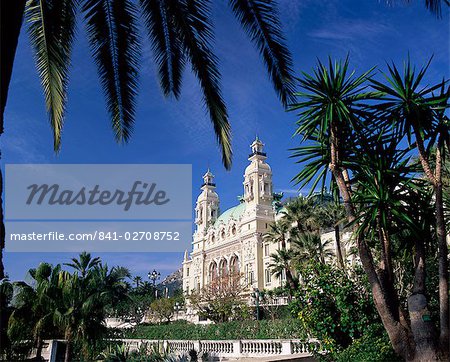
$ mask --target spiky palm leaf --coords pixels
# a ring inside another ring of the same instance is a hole
[[[325,202],[318,210],[318,217],[320,224],[322,228],[332,228],[336,226],[345,222],[346,218],[345,210],[342,204],[337,203],[333,202]]]
[[[67,98],[68,75],[71,54],[75,31],[75,23],[78,0],[28,0],[26,14],[29,25],[29,32],[30,40],[33,46],[36,64],[43,88],[45,97],[46,106],[53,132],[54,146],[55,151],[59,151]]]
[[[384,74],[386,84],[375,79],[371,78],[371,86],[383,95],[381,103],[371,106],[379,112],[379,122],[383,127],[386,125],[397,124],[400,132],[407,136],[410,141],[413,133],[414,132],[425,139],[431,136],[436,126],[436,110],[440,110],[444,104],[447,108],[446,102],[449,90],[445,86],[445,81],[432,86],[425,86],[422,84],[427,71],[431,62],[431,58],[417,73],[409,58],[404,64],[402,73],[395,64],[388,64],[388,72]],[[435,91],[444,89],[445,90],[435,96]]]
[[[279,249],[275,253],[271,254],[271,261],[268,266],[270,269],[272,274],[277,278],[281,277],[283,272],[290,268],[290,265],[292,260],[293,254],[292,250],[288,249],[287,250]]]
[[[281,212],[284,216],[284,222],[288,225],[292,233],[295,233],[296,229],[300,233],[308,232],[317,230],[320,226],[317,219],[317,206],[315,202],[312,198],[300,196],[290,202],[285,206],[285,210]]]
[[[284,105],[286,106],[293,101],[293,87],[292,62],[290,53],[285,44],[285,40],[282,32],[278,14],[276,1],[272,0],[230,0],[230,4],[235,15],[238,19],[242,26],[259,50],[269,73],[272,82],[279,97]]]
[[[153,48],[164,95],[173,94],[177,99],[180,95],[182,75],[186,61],[190,62],[194,73],[198,79],[203,93],[204,102],[208,110],[221,151],[223,163],[228,170],[231,166],[232,153],[231,146],[231,134],[227,109],[220,90],[220,74],[215,54],[212,50],[213,28],[210,10],[210,0],[139,0],[144,20]],[[82,8],[87,27],[87,33],[97,67],[116,140],[125,143],[130,137],[134,121],[138,76],[139,43],[136,22],[136,3],[132,0],[84,0]],[[51,123],[54,133],[55,149],[59,149],[67,96],[67,80],[78,0],[28,0],[27,9],[30,25],[30,32],[35,50],[38,68],[42,81]],[[291,55],[285,45],[275,1],[265,0],[230,0],[230,5],[235,15],[259,50],[268,70],[272,82],[284,106],[291,100],[293,75]]]
[[[319,141],[317,130],[313,135],[309,136],[308,140],[311,144],[293,148],[291,149],[292,153],[290,157],[295,158],[297,164],[302,164],[302,169],[292,180],[301,189],[307,185],[311,185],[310,190],[310,195],[315,191],[316,187],[319,183],[322,190],[325,188],[328,176],[328,168],[331,159],[330,154],[329,147]]]
[[[91,254],[86,252],[85,252],[80,253],[78,260],[77,258],[71,258],[72,262],[70,263],[66,263],[63,265],[69,266],[76,270],[78,272],[79,272],[82,277],[86,276],[88,272],[98,266],[101,262],[99,257],[91,258]]]
[[[131,0],[87,0],[82,7],[86,19],[88,36],[101,81],[111,119],[116,141],[125,142],[130,138],[134,121],[135,105],[138,83],[138,65],[140,54],[140,46],[137,34],[136,21],[137,15],[135,5]]]
[[[424,4],[427,9],[438,18],[442,18],[442,9],[443,5],[450,6],[450,1],[448,0],[423,0]],[[387,4],[392,4],[396,2],[396,0],[386,0]],[[411,0],[403,0],[403,2],[408,2],[410,4]]]
[[[414,230],[416,226],[407,209],[412,208],[411,199],[412,193],[424,186],[422,182],[415,178],[414,174],[419,171],[416,163],[412,163],[408,155],[409,149],[403,150],[397,148],[399,141],[398,137],[392,139],[388,142],[380,137],[373,141],[369,141],[360,150],[358,165],[354,165],[354,176],[356,184],[354,202],[358,206],[359,214],[355,221],[358,225],[357,232],[375,239],[380,226],[391,234],[398,232],[400,228],[407,228]]]
[[[333,62],[330,58],[327,66],[319,61],[317,67],[313,72],[313,76],[303,72],[303,78],[299,80],[302,91],[294,94],[302,100],[291,107],[289,111],[299,111],[298,129],[295,134],[302,136],[302,141],[310,141],[308,145],[292,149],[294,158],[298,158],[298,162],[309,162],[304,170],[293,179],[303,186],[311,182],[313,186],[312,191],[321,180],[322,192],[325,188],[329,166],[332,160],[331,147],[335,147],[337,158],[337,167],[343,167],[351,159],[354,142],[352,131],[362,132],[364,128],[364,120],[372,115],[367,113],[366,105],[369,101],[379,98],[380,93],[365,91],[367,79],[373,74],[373,68],[359,76],[355,76],[355,72],[348,72],[349,61],[348,56],[344,62]]]
[[[286,244],[289,240],[289,236],[288,234],[290,230],[290,225],[287,224],[289,223],[283,222],[278,221],[269,225],[269,230],[263,235],[263,239],[268,242],[274,243],[278,243],[282,249],[286,249]]]
[[[316,233],[312,233],[308,232],[299,235],[292,240],[292,257],[296,264],[300,265],[310,260],[313,260],[317,262],[324,262],[327,258],[331,258],[334,254],[330,247],[332,242],[331,240],[326,240],[322,241],[321,236]]]
[[[348,127],[355,129],[361,129],[360,117],[365,116],[364,106],[369,99],[377,98],[377,94],[370,92],[362,92],[365,88],[364,83],[373,73],[373,68],[359,76],[354,76],[355,72],[348,73],[349,60],[347,56],[344,62],[334,62],[329,58],[328,67],[319,61],[317,67],[314,71],[314,77],[304,72],[302,77],[299,81],[300,86],[305,90],[294,94],[298,97],[305,99],[301,102],[293,105],[289,111],[295,111],[300,110],[299,119],[297,123],[299,126],[295,134],[303,135],[304,139],[307,139],[317,131],[319,140],[324,140],[328,138],[331,131],[330,126],[335,123],[343,131]]]
[[[199,1],[189,0],[181,0],[179,1],[171,1],[170,6],[168,9],[172,13],[177,32],[183,45],[184,51],[190,62],[194,73],[198,79],[203,93],[204,103],[210,114],[217,140],[221,148],[222,158],[223,163],[228,170],[231,166],[232,159],[231,140],[231,133],[226,106],[221,94],[220,85],[220,74],[217,59],[211,48],[211,43],[213,39],[213,31],[210,18],[210,1],[206,0]]]
[[[173,0],[140,0],[140,2],[147,31],[151,40],[156,63],[158,67],[160,82],[163,91],[166,96],[172,94],[177,98],[179,98],[183,71],[185,64],[185,56],[183,46],[178,35],[173,10],[172,12]]]
[[[447,0],[425,0],[425,4],[426,8],[434,14],[439,18],[442,16],[442,7],[443,5],[450,6],[450,2]]]

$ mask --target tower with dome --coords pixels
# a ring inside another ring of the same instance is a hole
[[[272,170],[266,162],[267,157],[262,141],[256,138],[251,145],[251,152],[248,158],[250,164],[245,168],[243,183],[243,196],[239,198],[239,204],[219,213],[220,198],[216,191],[214,176],[209,169],[204,175],[200,194],[197,199],[195,210],[195,221],[196,227],[193,236],[191,253],[185,252],[183,264],[183,291],[187,295],[194,290],[199,290],[216,277],[225,273],[240,272],[250,292],[253,288],[264,289],[272,289],[281,285],[283,281],[272,276],[269,269],[270,255],[276,251],[277,245],[263,241],[263,234],[268,231],[270,224],[274,222],[277,217],[273,204]]]

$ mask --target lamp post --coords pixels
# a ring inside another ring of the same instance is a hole
[[[176,302],[174,306],[174,309],[176,313],[176,318],[178,321],[178,314],[179,312],[182,308],[181,304],[178,302]]]
[[[252,294],[252,296],[255,300],[256,312],[256,316],[258,322],[260,319],[259,303],[261,294],[260,290],[258,288],[254,288],[254,290]]]
[[[157,297],[156,290],[156,280],[160,279],[160,273],[153,269],[153,271],[148,273],[148,278],[153,282],[153,286],[155,291],[155,298]]]

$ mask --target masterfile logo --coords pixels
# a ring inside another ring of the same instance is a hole
[[[170,251],[181,251],[188,247],[191,234],[192,220],[192,176],[191,165],[53,165],[44,164],[40,165],[6,165],[5,200],[5,211],[7,226],[8,251],[143,251],[147,252]]]
[[[25,204],[30,205],[34,202],[39,205],[46,204],[51,206],[56,204],[69,206],[74,204],[79,205],[96,205],[94,204],[108,205],[112,203],[119,205],[123,205],[124,211],[128,211],[133,204],[138,205],[149,205],[153,203],[156,205],[163,205],[169,202],[166,191],[162,190],[155,191],[156,183],[151,184],[140,181],[135,181],[132,186],[130,191],[115,189],[115,191],[104,190],[97,184],[90,190],[83,186],[80,190],[60,189],[60,185],[56,184],[51,185],[47,184],[33,184],[26,188],[31,191]]]
[[[157,219],[191,219],[192,177],[191,165],[69,165],[65,164],[57,165],[41,164],[43,165],[6,165],[5,199],[6,219],[138,219],[142,220]]]

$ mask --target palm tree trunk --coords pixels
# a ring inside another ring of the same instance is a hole
[[[0,97],[1,101],[0,120],[0,136],[4,133],[4,112],[6,104],[9,86],[11,78],[14,60],[18,41],[23,18],[26,0],[2,0],[0,3],[0,53],[2,58],[1,63],[1,71],[0,75],[1,89]],[[5,245],[5,228],[3,216],[3,176],[0,169],[0,280],[4,278],[5,274],[3,262],[3,252]],[[1,150],[0,157],[1,159]]]
[[[66,346],[65,353],[64,362],[70,362],[70,351],[71,345],[69,340],[67,337],[66,342]]]
[[[438,241],[439,255],[439,296],[440,318],[440,344],[443,354],[448,357],[449,351],[449,317],[448,272],[448,250],[446,238],[446,230],[444,214],[443,201],[442,168],[442,157],[439,145],[439,143],[436,152],[436,161],[435,178],[436,182],[435,186],[436,228]]]
[[[296,286],[291,272],[289,268],[289,267],[286,266],[285,269],[284,268],[287,283],[292,291],[295,290]],[[286,250],[286,240],[284,236],[283,235],[281,242],[281,248],[282,250]]]
[[[406,360],[410,360],[414,358],[415,350],[415,345],[411,331],[394,318],[391,312],[389,296],[384,289],[376,272],[373,262],[373,258],[367,245],[361,236],[359,236],[357,242],[360,258],[370,284],[375,305],[382,322],[388,335],[395,352]]]
[[[345,266],[343,257],[341,244],[340,233],[340,228],[339,224],[337,224],[334,226],[335,238],[336,244],[336,248],[338,263],[339,267],[343,270],[345,270]]]
[[[41,360],[42,350],[43,346],[43,342],[40,336],[37,339],[37,345],[36,358],[37,360]]]
[[[362,264],[371,286],[372,294],[376,308],[393,347],[396,353],[407,360],[413,359],[415,352],[415,345],[412,333],[409,328],[406,328],[404,324],[394,318],[391,311],[392,297],[382,285],[376,271],[373,259],[370,250],[362,236],[357,237],[357,245],[359,254]],[[356,219],[356,213],[351,198],[349,183],[345,181],[341,171],[336,163],[331,162],[330,167],[337,184],[344,203],[348,221],[351,223]]]
[[[383,269],[385,270],[391,283],[393,281],[391,253],[390,246],[390,240],[386,228],[382,225],[381,220],[381,210],[378,210],[378,215],[377,220],[379,237],[380,241],[382,259],[383,265]]]
[[[426,295],[426,287],[425,282],[426,278],[425,259],[425,252],[424,243],[421,239],[415,242],[414,265],[415,270],[414,273],[413,289],[412,293],[408,298],[408,307],[412,332],[414,336],[414,340],[416,344],[416,359],[418,358],[427,359],[421,354],[428,355],[437,349],[436,342],[436,330],[433,324],[429,319],[428,302]]]
[[[320,235],[321,235],[320,230],[320,228],[317,232],[319,236],[318,240],[319,242],[319,259],[320,263],[325,264],[324,252],[323,247],[322,241]]]
[[[443,201],[442,168],[442,157],[441,150],[442,142],[442,137],[439,137],[436,150],[436,166],[433,174],[426,152],[420,131],[417,127],[413,127],[416,139],[416,143],[419,155],[419,159],[422,165],[424,171],[429,181],[434,186],[435,196],[436,224],[436,229],[439,253],[438,255],[439,265],[439,298],[440,332],[439,338],[440,348],[445,358],[449,356],[450,342],[450,336],[449,331],[450,323],[448,287],[448,248],[446,238],[446,232]]]
[[[294,280],[293,276],[290,269],[287,267],[286,269],[285,267],[286,280],[291,290],[294,291],[296,288],[296,284]]]

